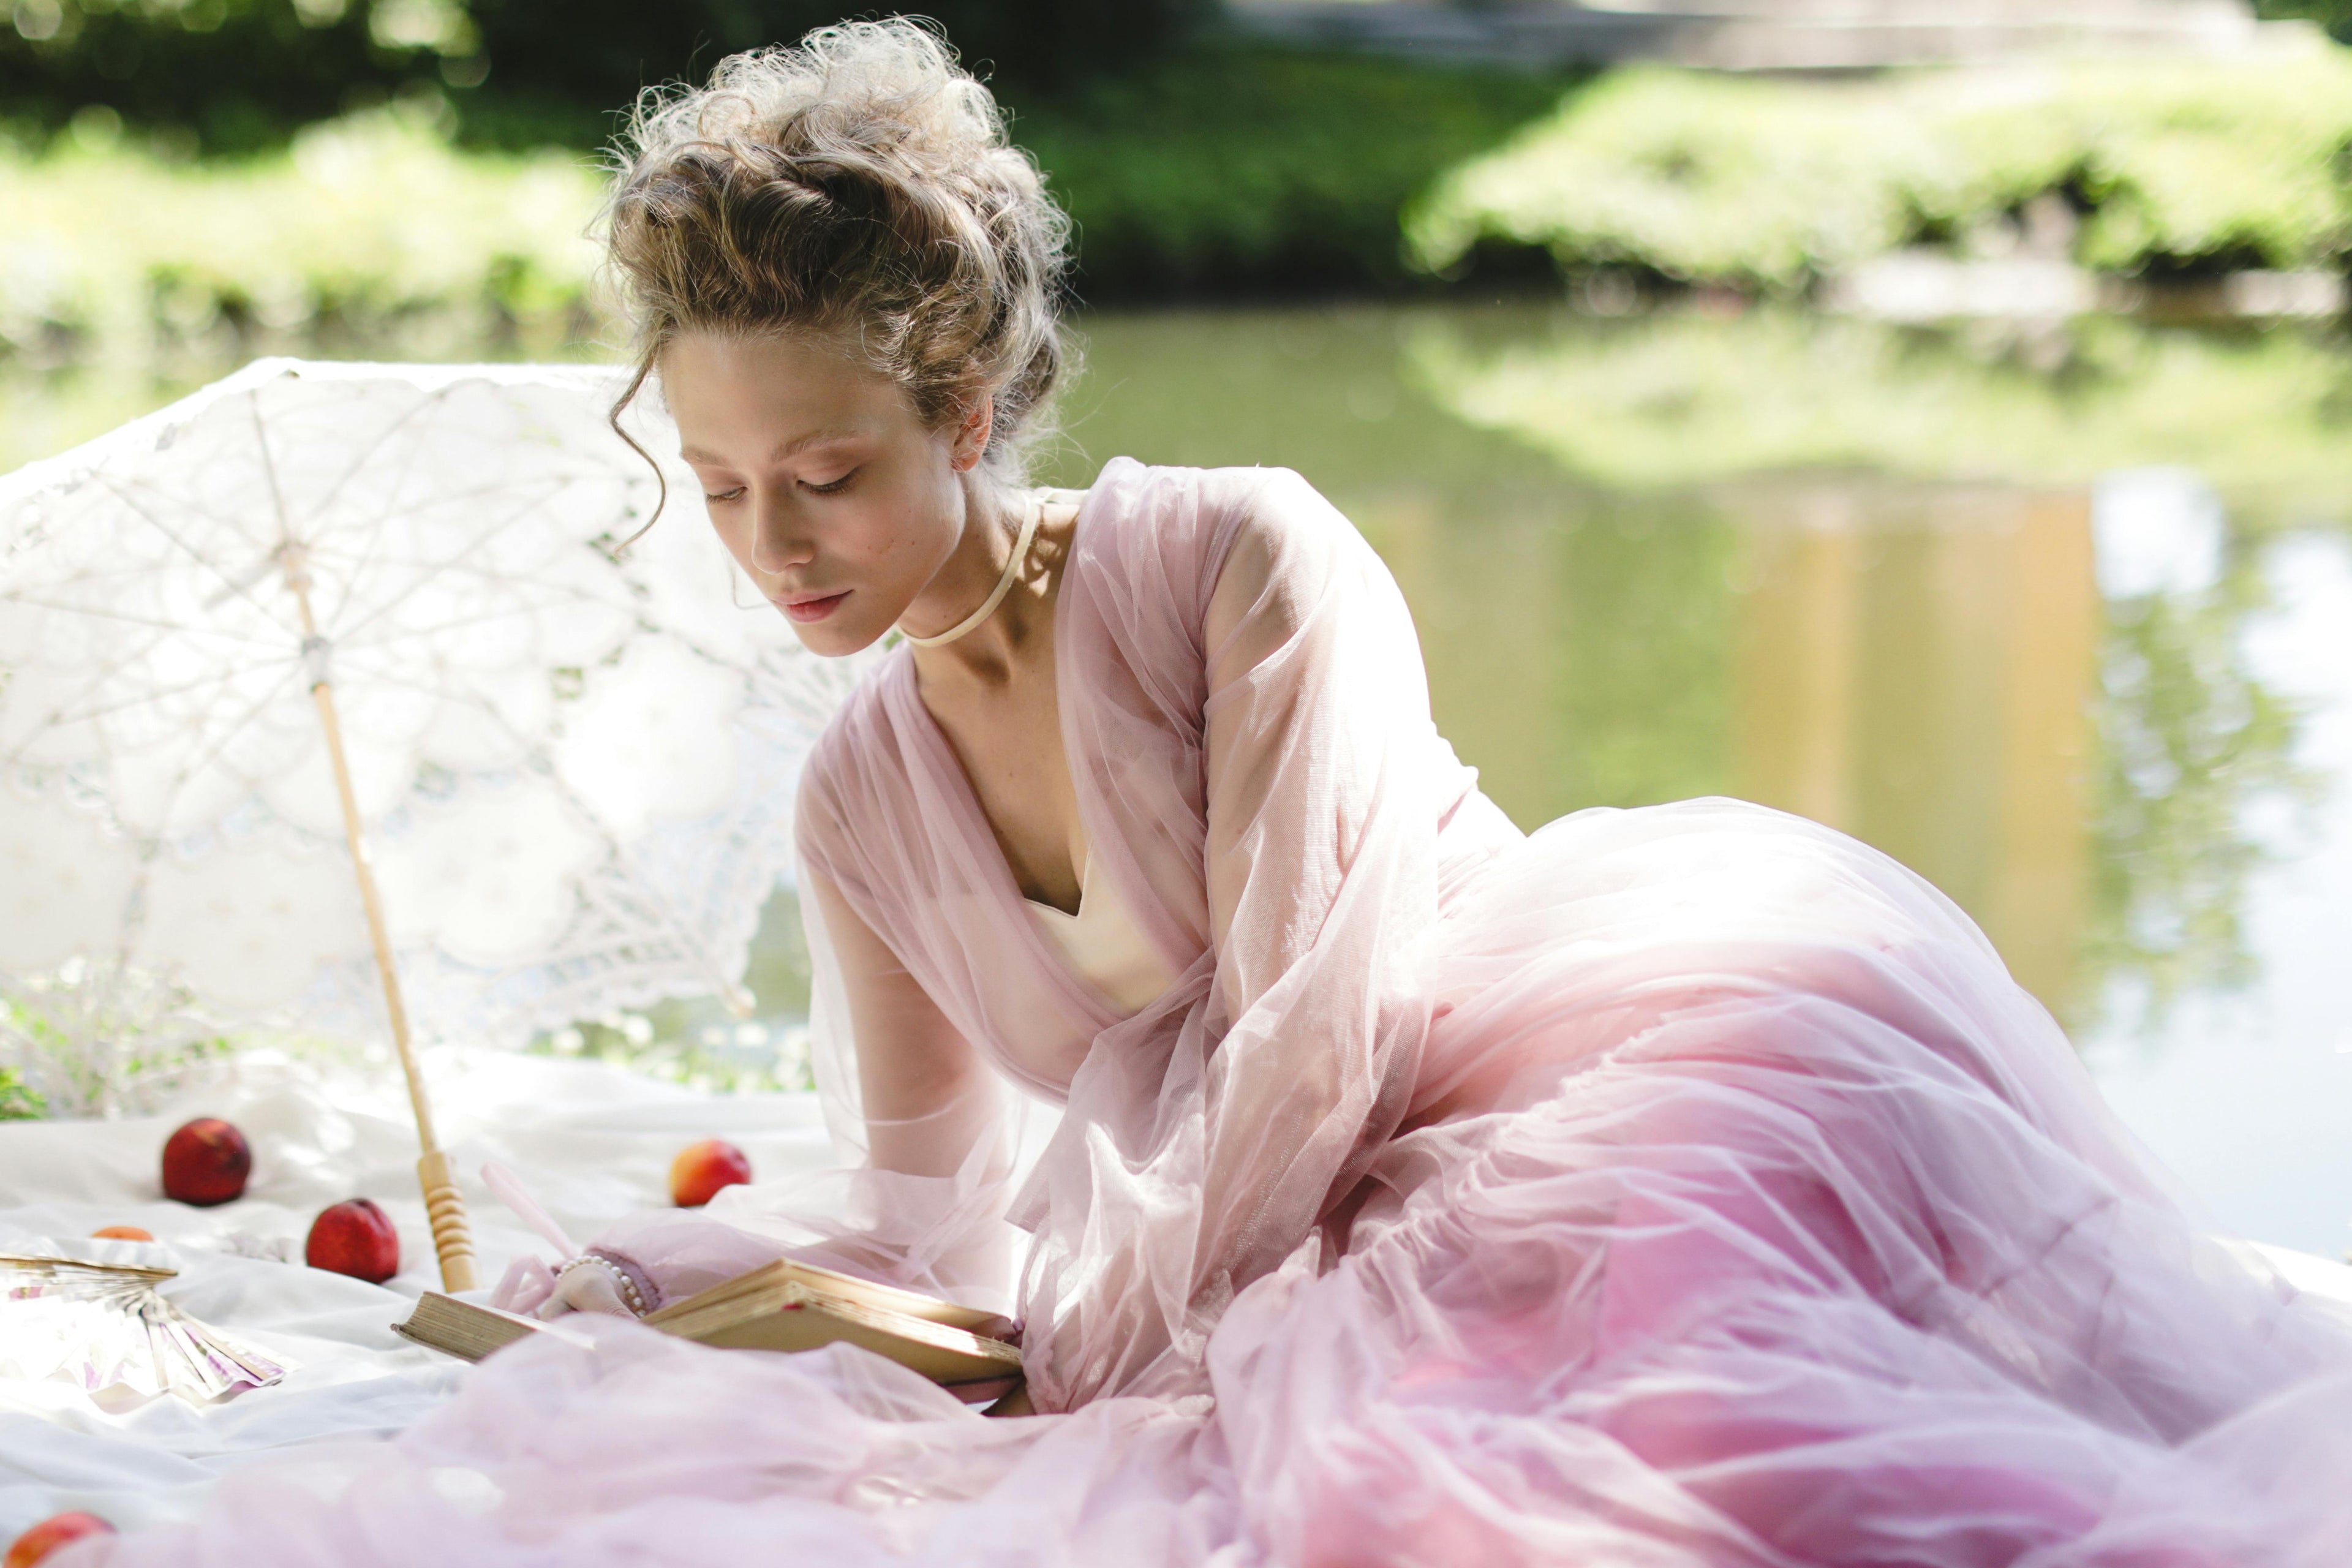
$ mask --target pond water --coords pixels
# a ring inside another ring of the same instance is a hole
[[[1727,793],[1811,816],[1870,841],[1941,886],[1983,925],[2018,975],[2068,1026],[2116,1110],[2222,1226],[2336,1257],[2352,1240],[2352,351],[2321,333],[2171,329],[2096,318],[2063,327],[1925,331],[1766,310],[1601,319],[1540,305],[1181,310],[1087,321],[1086,366],[1044,478],[1082,486],[1104,459],[1295,467],[1353,517],[1394,569],[1421,626],[1438,722],[1504,808],[1528,828],[1569,811]],[[178,391],[140,379],[0,377],[0,467],[102,428]],[[780,908],[752,972],[789,985],[794,924]]]
[[[1924,332],[1772,312],[1602,320],[1536,306],[1179,312],[1094,320],[1053,479],[1081,485],[1103,458],[1295,467],[1354,518],[1395,570],[1422,630],[1438,723],[1523,827],[1579,809],[1726,793],[1804,814],[1859,836],[1929,878],[1978,918],[2021,979],[2068,1025],[2118,1111],[2223,1224],[2262,1239],[2340,1256],[2352,1236],[2352,356],[2318,335],[2161,330],[2106,320],[2036,331]]]

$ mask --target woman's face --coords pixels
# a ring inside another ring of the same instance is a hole
[[[662,389],[681,437],[681,454],[698,476],[716,532],[752,583],[790,618],[803,645],[818,654],[841,657],[866,647],[888,630],[940,574],[963,537],[967,510],[965,480],[986,440],[986,415],[953,431],[934,431],[921,420],[898,384],[816,341],[795,337],[739,337],[688,331],[668,343],[659,361]]]

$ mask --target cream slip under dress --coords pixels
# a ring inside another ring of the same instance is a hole
[[[1163,994],[1179,976],[1150,942],[1111,883],[1093,877],[1094,858],[1089,852],[1080,871],[1081,897],[1078,910],[1071,914],[1041,900],[1024,899],[1040,929],[1066,956],[1074,971],[1120,1013],[1130,1017]]]

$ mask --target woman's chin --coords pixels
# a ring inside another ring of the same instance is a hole
[[[891,628],[887,626],[871,626],[855,622],[845,623],[838,616],[812,624],[793,624],[793,630],[803,647],[813,654],[824,658],[845,658],[864,650],[881,638]]]

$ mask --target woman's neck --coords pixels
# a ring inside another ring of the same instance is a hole
[[[1045,639],[1066,545],[1069,508],[1047,508],[1001,603],[981,624],[945,645],[910,648],[919,673],[928,684],[940,679],[993,686],[1010,680]],[[982,605],[1004,574],[1019,538],[1028,498],[1020,492],[1004,492],[967,477],[965,534],[915,614],[919,626],[927,618],[949,625]]]

